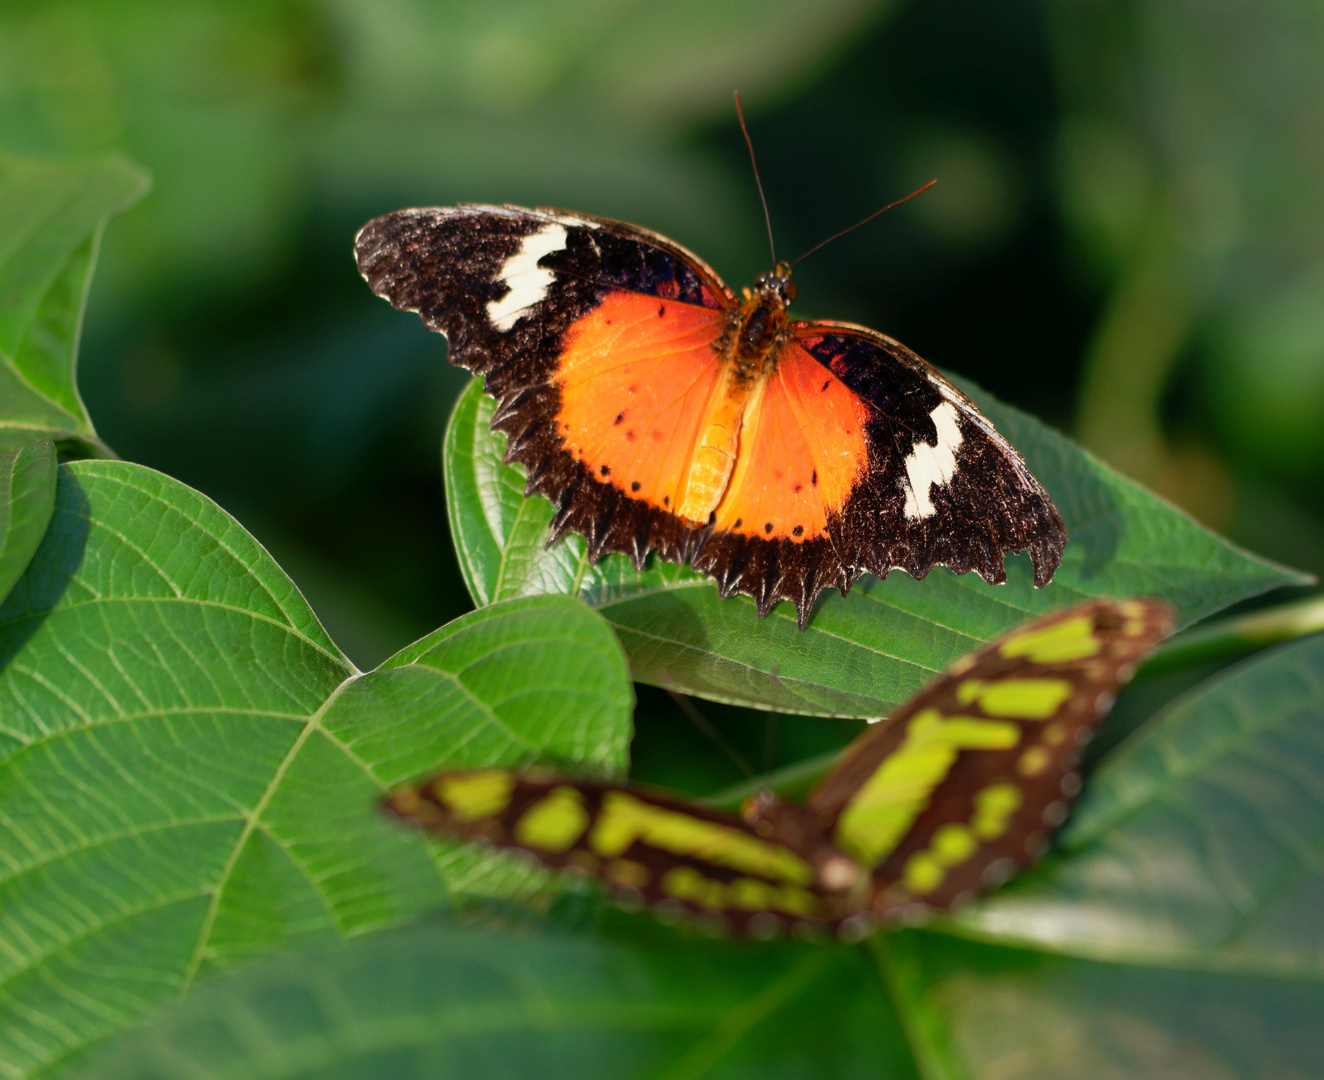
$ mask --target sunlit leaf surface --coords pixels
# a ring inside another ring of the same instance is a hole
[[[610,630],[578,600],[548,596],[494,606],[447,625],[367,675],[355,671],[331,642],[290,580],[242,527],[202,495],[149,469],[118,462],[82,462],[62,467],[54,517],[37,554],[0,611],[0,936],[0,1076],[35,1076],[188,987],[200,974],[298,939],[354,935],[445,903],[456,891],[509,892],[520,884],[512,867],[433,845],[377,816],[373,806],[382,787],[441,764],[534,763],[609,774],[624,770],[633,702],[623,656]]]
[[[498,1075],[513,1060],[543,1075],[634,1077],[886,1076],[965,1080],[1005,1077],[1209,1077],[1309,1076],[1324,1049],[1318,1021],[1324,998],[1319,978],[1318,870],[1324,766],[1320,738],[1324,640],[1316,637],[1246,663],[1176,702],[1144,736],[1110,760],[1048,870],[930,929],[883,933],[859,947],[726,944],[635,930],[619,919],[607,936],[488,934],[439,922],[221,980],[97,1059],[87,1076],[203,1077],[237,1075],[323,1077],[430,1076],[451,1067],[475,1076]]]

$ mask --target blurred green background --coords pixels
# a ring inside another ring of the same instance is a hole
[[[934,176],[932,191],[824,250],[799,268],[800,314],[863,321],[1080,438],[1104,457],[1251,549],[1321,574],[1324,563],[1324,4],[1299,0],[818,0],[578,0],[460,3],[419,0],[96,0],[90,3],[8,1],[0,11],[0,148],[48,157],[122,148],[153,171],[155,190],[108,230],[84,331],[81,384],[101,434],[122,456],[157,467],[203,490],[240,518],[290,572],[346,652],[364,668],[470,607],[447,536],[439,463],[440,432],[465,375],[444,365],[444,342],[369,294],[350,258],[354,231],[371,216],[404,206],[472,200],[560,206],[627,219],[664,232],[699,252],[736,286],[770,266],[762,219],[730,96],[742,91],[782,256],[792,255]]]

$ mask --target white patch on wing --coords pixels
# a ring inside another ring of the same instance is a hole
[[[496,328],[503,331],[510,330],[525,310],[541,301],[555,280],[555,272],[538,267],[538,261],[546,255],[564,249],[567,241],[567,229],[560,223],[553,221],[537,231],[523,238],[519,248],[506,259],[497,277],[509,287],[509,292],[504,296],[487,304],[487,314]]]
[[[947,485],[956,470],[956,455],[963,441],[958,422],[959,411],[951,401],[944,401],[930,412],[930,419],[934,422],[937,433],[937,443],[934,447],[922,442],[916,442],[904,462],[908,481],[905,514],[908,519],[922,519],[934,515],[935,509],[930,497],[931,485]]]
[[[936,373],[927,373],[928,380],[947,400],[951,402],[982,430],[1000,442],[1005,442],[990,422],[976,409],[970,410],[971,401],[955,389],[944,379]]]

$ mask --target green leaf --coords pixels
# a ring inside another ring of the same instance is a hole
[[[882,973],[905,1020],[926,1080],[1060,1080],[1065,1077],[1147,1080],[1307,1077],[1317,1074],[1324,1047],[1319,1019],[1324,1013],[1324,987],[1316,980],[1273,979],[1244,974],[1108,963],[973,943],[925,932],[907,932],[876,939],[872,944]]]
[[[55,163],[0,157],[0,427],[30,428],[56,439],[77,441],[87,454],[113,456],[98,438],[78,391],[75,375],[79,336],[87,291],[103,229],[108,218],[136,202],[150,186],[146,174],[122,157],[107,157],[80,163]]]
[[[1178,608],[1180,625],[1187,625],[1247,596],[1310,579],[1236,548],[1033,419],[973,389],[982,410],[1022,452],[1063,513],[1070,537],[1062,566],[1049,587],[1035,591],[1028,556],[1007,559],[1008,584],[990,587],[974,574],[957,576],[939,567],[920,583],[897,571],[884,582],[866,576],[845,599],[833,591],[819,602],[807,631],[797,631],[793,607],[784,602],[761,624],[748,597],[720,600],[710,579],[655,559],[642,574],[618,554],[590,567],[581,538],[572,537],[550,551],[543,548],[552,507],[542,497],[523,498],[523,467],[502,465],[505,437],[487,428],[494,404],[474,381],[459,400],[445,437],[444,466],[452,530],[469,590],[478,604],[553,591],[581,595],[610,621],[626,649],[636,680],[737,704],[805,714],[872,716],[885,714],[960,656],[1040,613],[1090,597],[1148,595],[1166,598]]]
[[[1052,862],[962,918],[963,929],[981,936],[1023,941],[1081,956],[1169,965],[1194,965],[1318,979],[1324,975],[1324,927],[1319,918],[1324,875],[1324,635],[1314,635],[1239,664],[1177,699],[1097,770]]]
[[[894,1014],[860,951],[841,947],[763,946],[752,948],[692,939],[631,948],[587,939],[495,935],[435,925],[367,938],[319,955],[286,958],[203,987],[185,1003],[101,1054],[82,1075],[102,1080],[225,1077],[304,1078],[533,1078],[696,1080],[701,1077],[874,1078],[910,1080],[916,1076]]]
[[[37,433],[0,428],[0,603],[25,569],[42,538],[53,511],[56,485],[56,456],[53,442]]]
[[[40,547],[0,611],[0,936],[0,1050],[7,1076],[34,1076],[176,995],[207,971],[303,938],[344,936],[390,925],[462,893],[534,888],[538,880],[489,858],[432,844],[373,812],[382,787],[447,763],[463,766],[541,762],[579,771],[620,774],[625,768],[633,695],[614,635],[590,609],[569,597],[526,598],[474,612],[416,643],[372,673],[359,674],[332,643],[291,581],[241,526],[201,494],[148,469],[122,462],[84,461],[61,467],[54,515]]]

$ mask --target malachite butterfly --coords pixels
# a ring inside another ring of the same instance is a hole
[[[1037,620],[964,659],[848,747],[839,762],[800,806],[766,791],[746,801],[738,818],[642,787],[572,779],[540,771],[522,773],[496,768],[439,774],[389,793],[386,808],[430,831],[526,851],[549,867],[580,871],[608,882],[624,902],[652,905],[660,915],[693,916],[705,923],[757,938],[833,929],[846,940],[860,938],[882,920],[905,920],[964,901],[997,886],[1041,855],[1080,788],[1077,760],[1137,662],[1168,633],[1172,616],[1167,606],[1147,600],[1096,601]]]

